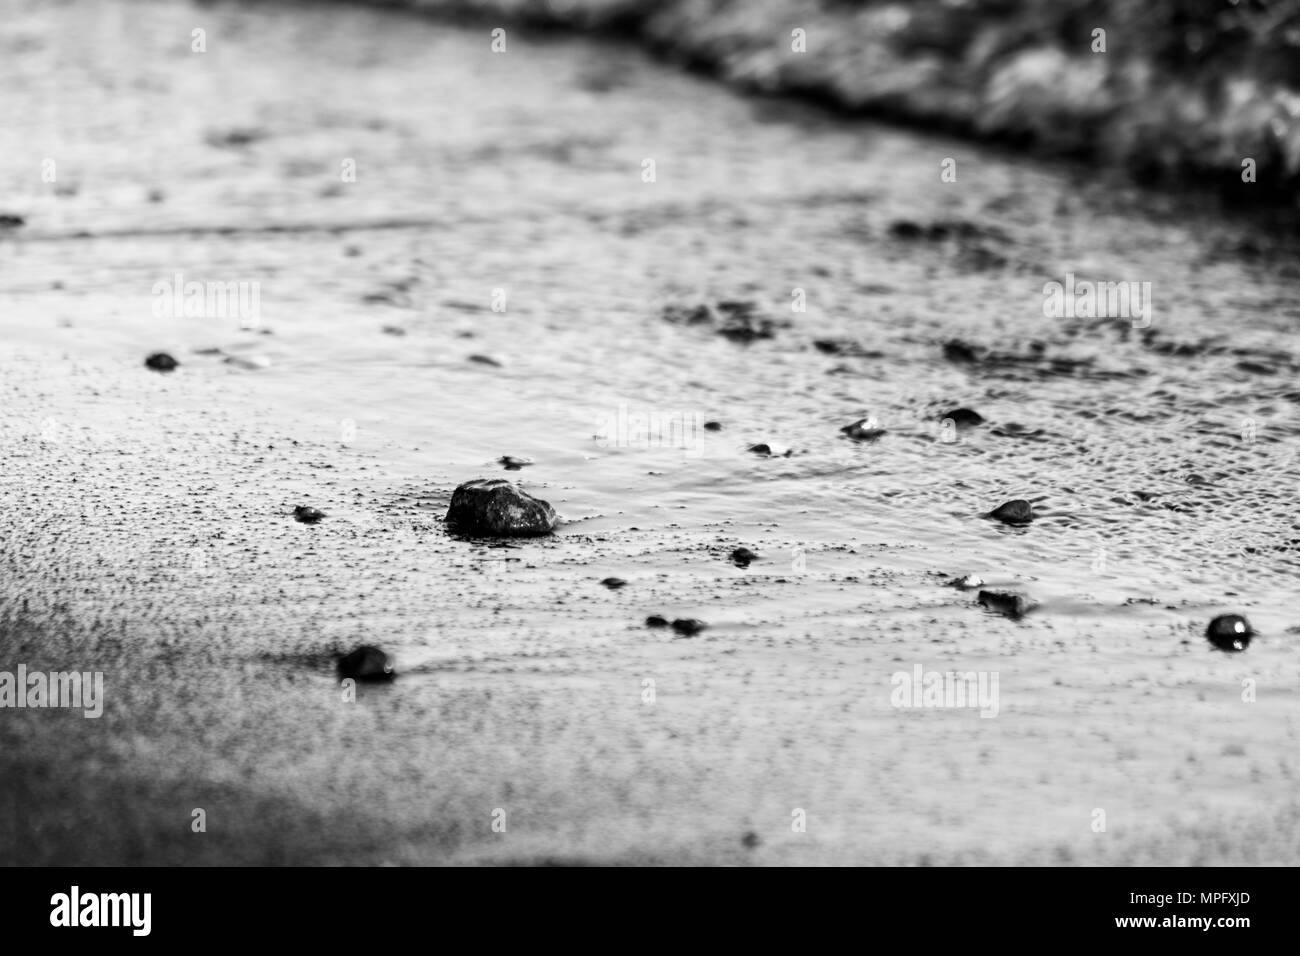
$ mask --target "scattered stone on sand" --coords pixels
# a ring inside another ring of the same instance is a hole
[[[726,300],[716,303],[716,312],[706,304],[692,306],[670,305],[663,309],[662,316],[664,320],[674,324],[691,326],[704,325],[715,325],[717,334],[736,342],[746,343],[761,339],[773,338],[777,329],[786,325],[756,315],[757,304],[751,301]]]
[[[1017,499],[1006,502],[987,514],[987,517],[994,519],[1011,526],[1024,526],[1030,524],[1034,518],[1032,507],[1029,501],[1021,499]]]
[[[623,579],[616,577],[608,577],[601,580],[600,584],[611,590],[616,590],[625,586],[627,582]]]
[[[25,225],[25,219],[21,216],[10,214],[0,214],[0,229],[14,229]]]
[[[714,432],[721,431],[723,427],[722,424],[716,421],[708,421],[703,424],[704,430]]]
[[[269,368],[272,363],[269,357],[260,355],[241,356],[229,355],[223,359],[224,363],[244,370],[253,371]]]
[[[264,130],[251,127],[237,127],[225,130],[213,130],[206,135],[205,140],[209,145],[219,148],[228,148],[241,149],[249,146],[269,136]]]
[[[557,518],[552,506],[547,502],[529,495],[506,480],[498,479],[477,479],[462,484],[454,490],[446,518],[447,525],[458,533],[485,536],[534,536],[548,534],[555,529]]]
[[[656,628],[669,627],[669,621],[660,615],[651,615],[646,618],[645,623],[646,627]]]
[[[381,332],[384,334],[399,337],[405,336],[407,333],[406,329],[400,326],[390,325],[385,325],[381,327]]]
[[[498,463],[502,465],[507,471],[517,471],[534,463],[531,459],[522,458],[506,455],[498,459]]]
[[[978,603],[984,607],[990,609],[1013,619],[1019,619],[1037,607],[1037,603],[1022,593],[1013,591],[1001,590],[981,590],[978,595]]]
[[[370,645],[364,645],[339,658],[337,666],[340,678],[361,681],[391,681],[395,675],[395,666],[392,657],[380,648]]]
[[[742,845],[749,849],[753,849],[760,845],[761,841],[758,835],[752,831],[748,831],[742,837]]]
[[[843,427],[839,431],[854,441],[876,441],[886,433],[885,429],[879,427],[874,418],[865,418]]]
[[[951,410],[939,416],[940,421],[951,420],[956,426],[978,426],[985,422],[984,417],[972,410],[964,407],[960,407]]]
[[[1046,433],[1043,429],[1032,429],[1015,422],[1009,422],[992,428],[991,433],[997,436],[1019,439],[1038,439]]]
[[[344,247],[343,254],[346,257],[359,257],[362,253],[362,249],[356,245],[349,245]]]
[[[973,574],[969,574],[964,576],[951,579],[947,582],[948,586],[964,590],[968,590],[978,588],[983,586],[985,582],[979,577]]]
[[[308,524],[315,524],[325,517],[325,513],[313,507],[300,505],[295,507],[294,512],[294,516],[297,521]]]
[[[148,202],[156,204],[164,201],[166,197],[164,191],[158,188],[151,188],[147,193],[146,198]]]
[[[943,355],[946,360],[956,363],[973,363],[978,361],[980,353],[976,348],[958,339],[952,339],[943,344]]]
[[[730,560],[739,567],[744,568],[749,566],[749,564],[755,560],[759,559],[759,555],[744,547],[738,547],[730,553]]]
[[[170,354],[160,352],[151,354],[146,358],[144,363],[147,368],[157,371],[164,372],[169,372],[178,367],[180,363]]]
[[[495,367],[503,367],[503,363],[496,359],[490,356],[482,354],[472,354],[468,357],[468,361]]]
[[[674,631],[684,636],[693,636],[709,626],[704,622],[694,618],[686,619],[679,618],[674,620],[671,625]]]
[[[1217,616],[1209,623],[1205,636],[1215,648],[1228,652],[1244,651],[1256,634],[1245,617],[1233,614]]]
[[[770,456],[772,451],[769,445],[765,443],[753,444],[747,448],[747,451],[764,456]]]

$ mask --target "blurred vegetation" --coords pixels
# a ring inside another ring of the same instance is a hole
[[[409,0],[413,5],[461,13],[473,11],[549,23],[633,33],[671,57],[759,91],[811,95],[844,108],[1015,143],[1035,151],[1121,165],[1146,181],[1212,183],[1239,199],[1294,203],[1300,198],[1300,0],[656,0]],[[791,30],[806,30],[807,53],[791,52]],[[1242,160],[1256,161],[1258,183],[1242,183]],[[1105,30],[1105,52],[1093,51],[1096,29]]]

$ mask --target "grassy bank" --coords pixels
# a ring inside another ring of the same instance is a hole
[[[672,0],[652,4],[629,0],[398,0],[397,5],[626,33],[691,66],[709,71],[729,82],[761,91],[807,95],[846,109],[1015,144],[1040,154],[1069,156],[1126,170],[1148,183],[1208,185],[1231,194],[1234,201],[1295,202],[1300,196],[1300,3],[1295,0],[917,0],[908,3],[865,0]],[[1243,159],[1255,161],[1255,183],[1243,183]]]

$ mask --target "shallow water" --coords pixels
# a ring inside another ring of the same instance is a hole
[[[77,788],[108,751],[111,779],[149,780],[131,812],[148,819],[189,778],[362,819],[337,846],[281,833],[280,860],[597,858],[783,862],[1254,862],[1295,860],[1296,585],[1300,536],[1292,495],[1300,469],[1294,327],[1300,314],[1294,247],[1212,210],[945,138],[825,117],[795,103],[746,100],[616,45],[511,32],[507,55],[491,54],[486,32],[384,10],[77,2],[21,5],[5,49],[2,196],[28,223],[0,241],[0,322],[4,326],[6,575],[10,651],[117,668],[117,716],[77,738],[86,752],[63,771]],[[478,476],[513,476],[566,519],[555,538],[502,545],[449,538],[440,523],[454,485]],[[916,665],[1001,672],[1001,719],[889,707],[890,674]],[[1066,278],[1151,282],[1154,313],[1149,331],[1121,318],[1047,319],[1042,287]],[[393,650],[405,677],[358,716],[332,710],[328,653],[365,640]],[[153,288],[180,272],[186,280],[259,283],[260,315],[157,316]],[[747,344],[664,318],[666,308],[751,300],[775,335]],[[1028,592],[1042,607],[1015,623],[943,583],[966,572]],[[1263,634],[1241,658],[1211,653],[1200,636],[1209,617],[1242,611]],[[468,824],[511,796],[539,823],[503,849]],[[646,614],[704,618],[712,628],[691,641],[642,628]],[[1017,497],[1040,499],[1032,526],[1008,529],[980,515]],[[1128,842],[1090,843],[1089,811],[1112,805]],[[940,413],[962,405],[989,420],[945,442]],[[779,835],[805,803],[822,817],[809,842]],[[947,239],[897,238],[897,221],[952,223]],[[877,442],[851,443],[838,429],[867,416],[887,430]],[[202,860],[262,859],[233,834]],[[142,357],[165,348],[184,364],[169,377],[145,371]],[[1285,841],[1242,847],[1223,818]],[[661,422],[667,441],[608,426],[637,419]],[[328,512],[312,529],[286,517],[301,502]],[[157,836],[141,859],[192,859]],[[46,156],[57,159],[60,191],[32,176]],[[54,839],[27,850],[57,861],[77,858]],[[208,23],[208,53],[188,53],[189,30]],[[762,556],[745,570],[726,559],[742,543]],[[737,848],[748,828],[766,834],[758,855]],[[975,347],[975,362],[945,356],[952,339]],[[664,687],[654,708],[639,699],[648,675]],[[499,455],[533,458],[521,472],[503,472]],[[1240,703],[1242,679],[1259,682],[1259,703]],[[345,782],[307,797],[342,762]],[[812,344],[828,338],[857,345],[829,355]],[[939,182],[944,158],[957,159],[958,182]],[[356,183],[339,182],[343,159],[356,159]]]

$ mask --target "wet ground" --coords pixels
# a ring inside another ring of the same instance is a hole
[[[26,222],[1,232],[0,670],[103,670],[108,701],[99,721],[60,710],[0,710],[0,858],[11,863],[675,862],[680,863],[1294,863],[1300,854],[1295,784],[1300,662],[1293,597],[1300,558],[1296,251],[1279,238],[1191,199],[1141,194],[1076,167],[1043,165],[961,142],[827,117],[794,102],[744,99],[617,45],[509,30],[504,54],[484,30],[383,10],[123,2],[11,3],[0,59],[0,210]],[[514,477],[566,519],[553,538],[506,543],[458,540],[440,522],[454,486],[475,477]],[[1122,318],[1046,318],[1043,287],[1066,279],[1151,282],[1150,328]],[[999,712],[891,706],[891,676],[915,668],[999,675]],[[368,642],[395,654],[400,678],[343,701],[332,656]],[[168,312],[159,284],[256,283],[259,308]],[[968,572],[1040,602],[1023,620],[1005,618],[945,582]],[[1212,615],[1245,612],[1261,634],[1243,655],[1212,652],[1201,635]],[[1015,529],[979,517],[1005,500],[1037,498],[1035,523]],[[650,613],[709,622],[691,639],[642,625]],[[988,419],[951,437],[939,419],[960,405]],[[854,443],[839,429],[867,417],[886,433]],[[183,363],[168,375],[142,365],[161,349]],[[301,503],[327,513],[318,525],[292,519]],[[740,545],[760,556],[743,569],[727,558]],[[507,473],[503,454],[534,462]]]

